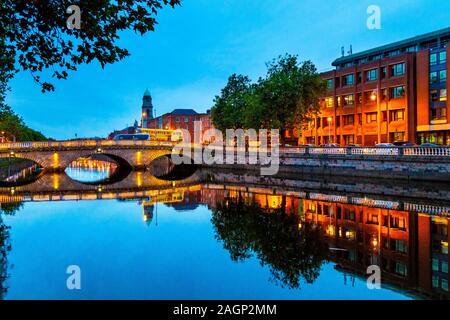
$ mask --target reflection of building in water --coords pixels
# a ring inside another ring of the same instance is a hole
[[[154,211],[154,205],[144,205],[144,204],[142,205],[143,209],[143,221],[148,225],[150,225],[153,219]]]
[[[397,202],[358,198],[352,198],[353,204],[339,203],[350,201],[347,197],[316,194],[310,193],[309,197],[315,199],[302,199],[295,195],[272,194],[266,189],[232,188],[226,189],[222,187],[210,189],[202,189],[202,202],[213,208],[227,199],[240,197],[247,203],[256,203],[269,212],[274,209],[284,209],[287,214],[298,214],[308,221],[321,225],[326,232],[330,248],[330,259],[336,263],[336,269],[341,270],[347,283],[353,283],[356,275],[367,279],[367,267],[374,264],[380,266],[382,273],[382,284],[415,295],[449,299],[448,284],[449,277],[448,270],[449,257],[448,252],[448,236],[450,227],[448,213],[441,212],[442,216],[435,216],[400,210]]]
[[[450,298],[448,291],[448,264],[449,260],[448,251],[448,240],[449,218],[434,217],[403,211],[375,208],[313,200],[303,200],[304,206],[305,219],[322,225],[326,231],[331,246],[331,258],[338,264],[337,268],[366,276],[367,267],[374,264],[380,266],[382,273],[382,282],[393,285],[404,290],[440,298]]]
[[[89,158],[78,158],[78,159],[72,162],[69,166],[70,168],[77,169],[86,169],[99,171],[104,172],[112,172],[117,169],[117,164],[113,162],[109,161],[93,159]]]

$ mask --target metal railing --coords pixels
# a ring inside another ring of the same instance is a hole
[[[402,156],[409,157],[413,156],[428,157],[450,157],[450,146],[428,147],[334,147],[284,147],[280,148],[280,154],[305,155],[340,155],[349,156],[356,155],[379,156]],[[176,143],[168,141],[130,140],[70,140],[66,141],[53,141],[31,142],[0,143],[0,151],[29,150],[37,150],[48,149],[55,150],[67,148],[91,148],[114,147],[174,147]],[[265,151],[263,149],[251,147],[252,151],[259,152]],[[271,151],[270,146],[266,151]]]

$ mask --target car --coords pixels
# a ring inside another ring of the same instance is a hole
[[[303,148],[307,147],[308,148],[312,148],[316,146],[313,144],[301,144],[303,145],[299,145],[299,147],[303,147]]]
[[[419,146],[421,147],[440,147],[443,145],[431,143],[424,143]]]
[[[388,148],[397,147],[394,144],[390,143],[379,143],[374,146],[376,147],[384,148]]]
[[[347,145],[347,147],[361,147],[361,145],[359,144],[351,144]]]
[[[411,142],[405,141],[397,141],[393,143],[395,145],[393,146],[402,147],[412,147],[417,146],[417,145]]]
[[[320,147],[331,148],[339,148],[340,146],[339,144],[335,143],[330,143],[328,144],[324,144],[320,145]]]

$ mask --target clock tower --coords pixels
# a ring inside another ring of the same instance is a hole
[[[149,90],[147,88],[146,90],[143,97],[142,110],[142,116],[141,125],[144,129],[148,127],[148,120],[153,119],[153,109],[152,98]]]

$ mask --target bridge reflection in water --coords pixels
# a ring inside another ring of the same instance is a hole
[[[382,285],[415,297],[450,299],[448,288],[448,265],[449,261],[448,248],[450,225],[450,198],[441,198],[449,191],[444,189],[426,192],[427,186],[404,190],[398,186],[373,187],[373,182],[358,186],[379,194],[364,194],[339,190],[331,181],[305,180],[291,180],[282,177],[264,178],[249,175],[199,170],[188,178],[178,181],[167,181],[156,178],[149,172],[133,172],[122,181],[106,185],[87,185],[69,178],[66,174],[46,174],[34,183],[22,187],[0,189],[0,201],[2,205],[31,201],[104,200],[108,199],[137,200],[142,206],[142,219],[149,225],[154,223],[156,203],[163,203],[176,209],[189,210],[190,206],[207,205],[210,209],[218,240],[223,242],[233,260],[246,259],[251,252],[258,252],[257,256],[270,266],[275,277],[285,285],[296,288],[300,274],[313,282],[320,271],[322,260],[332,260],[336,270],[342,273],[342,280],[351,284],[355,278],[365,278],[368,265],[379,265],[382,271]],[[303,262],[297,263],[289,254],[287,248],[276,248],[280,253],[274,255],[263,242],[270,240],[288,246],[287,241],[299,239],[284,237],[292,231],[292,223],[301,230],[300,234],[311,234],[312,229],[306,225],[317,226],[323,231],[319,240],[316,235],[308,240],[315,239],[310,254],[318,260],[306,270]],[[226,231],[237,228],[241,235],[236,239]],[[253,224],[268,226],[257,233]],[[355,185],[350,180],[348,189]],[[326,253],[322,256],[322,248],[326,248]],[[323,186],[329,186],[328,190],[323,190]],[[425,193],[429,199],[421,198]],[[395,196],[393,189],[400,195]],[[240,249],[236,252],[236,244]]]

